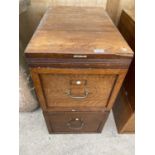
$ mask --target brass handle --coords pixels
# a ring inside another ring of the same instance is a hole
[[[74,96],[72,95],[70,90],[67,91],[67,95],[72,98],[75,99],[83,99],[87,97],[89,93],[85,88],[84,96]]]
[[[75,119],[71,119],[67,124],[68,127],[72,129],[80,129],[84,126],[84,122],[78,118],[73,118]]]

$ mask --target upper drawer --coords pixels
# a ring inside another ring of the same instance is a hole
[[[47,104],[48,107],[80,107],[104,107],[106,106],[112,90],[116,77],[116,75],[81,75],[83,74],[77,75],[72,75],[66,74],[68,75],[62,74],[41,74],[40,77],[43,89]]]
[[[43,110],[52,111],[58,111],[62,110],[63,111],[67,110],[72,111],[72,110],[81,111],[97,110],[101,108],[105,108],[108,110],[110,110],[113,104],[127,71],[128,70],[108,69],[72,69],[40,68],[31,68],[31,74],[37,95]]]

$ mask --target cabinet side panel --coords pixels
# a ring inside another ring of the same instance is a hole
[[[125,72],[122,72],[119,74],[115,83],[115,85],[112,92],[111,96],[109,100],[109,102],[107,106],[107,110],[110,110],[112,107],[118,94],[123,82],[127,72],[127,68],[126,70],[123,71]]]

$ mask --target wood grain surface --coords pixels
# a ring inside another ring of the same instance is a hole
[[[105,107],[107,104],[111,92],[117,76],[115,75],[66,75],[62,74],[58,75],[45,74],[41,74],[40,77],[42,84],[43,90],[46,97],[47,105],[47,106],[51,108],[54,107],[72,107],[74,108],[78,106],[81,107],[83,106],[88,107],[94,106],[95,107]],[[85,81],[85,85],[80,84],[82,85],[75,84],[75,85],[71,84],[71,81]],[[88,95],[85,94],[88,93]]]
[[[33,36],[25,52],[26,57],[30,70],[32,79],[38,99],[44,113],[49,132],[60,133],[97,132],[101,132],[103,126],[113,105],[122,84],[134,54],[111,20],[103,9],[91,7],[49,7],[49,8],[41,21],[39,26]]]
[[[61,109],[70,107],[70,110],[74,109],[75,110],[81,109],[85,109],[86,112],[89,108],[89,110],[93,110],[95,106],[95,108],[100,108],[110,110],[112,107],[115,99],[117,95],[125,76],[127,71],[127,69],[81,69],[51,68],[32,68],[30,69],[35,89],[37,94],[41,105],[44,111],[45,110],[46,111],[54,109]],[[75,96],[85,96],[85,90],[89,93],[87,97],[83,99],[74,99],[67,95],[69,90],[71,90],[72,95]],[[79,87],[74,85],[72,87],[71,81],[80,81],[78,80],[85,81],[86,84]]]
[[[39,26],[32,38],[25,52],[29,57],[35,53],[36,55],[40,53],[41,54],[47,54],[47,57],[54,53],[59,54],[85,54],[90,55],[88,54],[99,55],[107,55],[111,54],[115,55],[132,57],[133,53],[132,51],[116,28],[107,14],[104,10],[100,8],[87,7],[50,7],[47,11],[39,25]]]

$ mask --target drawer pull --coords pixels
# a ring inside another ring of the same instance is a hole
[[[72,95],[70,90],[68,90],[67,93],[68,96],[74,99],[83,99],[87,97],[89,93],[86,89],[83,96],[74,96]]]
[[[72,129],[82,129],[83,125],[84,127],[84,122],[78,118],[73,118],[75,119],[70,120],[67,124],[68,127]]]

